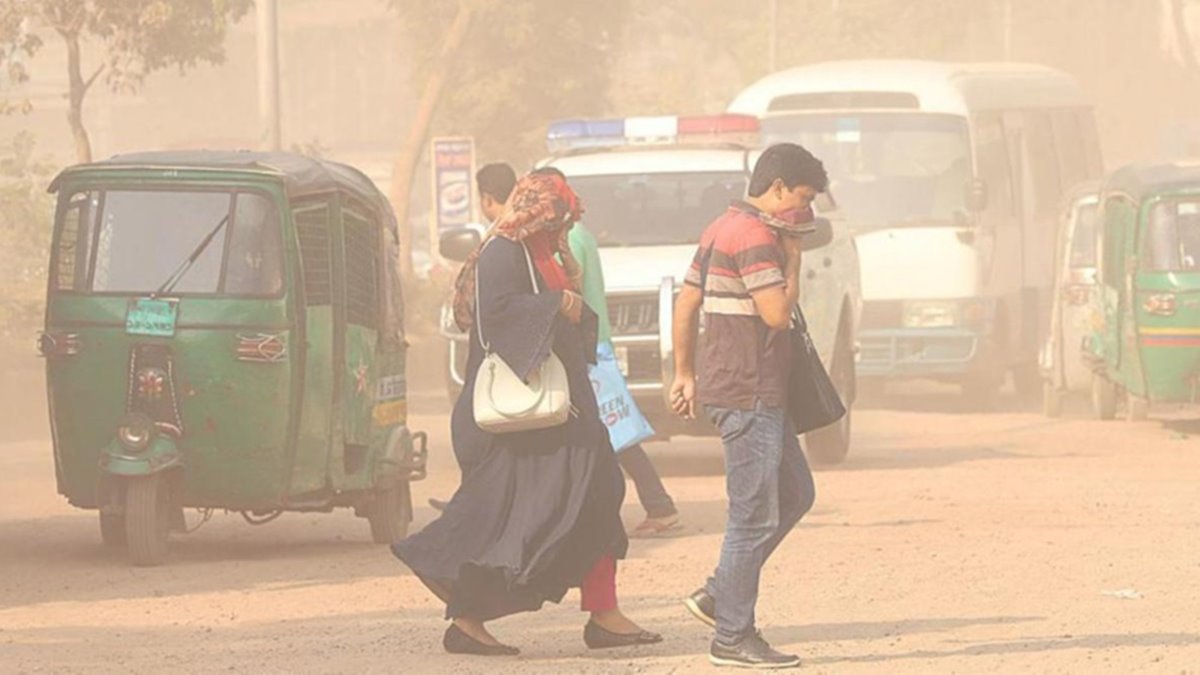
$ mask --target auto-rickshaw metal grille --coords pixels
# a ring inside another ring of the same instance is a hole
[[[299,242],[304,281],[306,306],[332,305],[332,278],[328,207],[295,212],[294,218]]]

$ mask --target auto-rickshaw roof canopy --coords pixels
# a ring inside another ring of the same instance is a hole
[[[1106,193],[1119,192],[1124,193],[1138,201],[1153,195],[1190,188],[1200,189],[1200,161],[1152,164],[1138,164],[1122,167],[1111,174],[1105,182],[1103,190]]]
[[[378,206],[390,216],[390,207],[383,195],[369,178],[357,169],[341,163],[285,152],[231,151],[203,151],[158,151],[127,154],[96,162],[68,167],[53,180],[48,190],[55,193],[65,177],[79,172],[108,169],[163,169],[241,171],[276,176],[284,183],[290,197],[294,197],[342,188]]]

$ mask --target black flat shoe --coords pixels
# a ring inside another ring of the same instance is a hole
[[[443,646],[448,653],[463,655],[488,656],[515,656],[521,652],[518,648],[506,645],[489,645],[476,640],[452,623],[445,633],[443,640]]]
[[[715,616],[715,599],[703,588],[699,589],[683,600],[685,606],[693,616],[710,627],[715,627],[716,623]]]
[[[584,641],[589,649],[604,649],[630,646],[654,644],[662,642],[663,638],[660,634],[644,631],[627,634],[611,632],[590,620],[584,629]]]

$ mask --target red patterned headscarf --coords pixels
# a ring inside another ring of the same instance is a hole
[[[531,173],[518,181],[502,215],[489,232],[489,236],[499,236],[525,245],[542,279],[550,290],[580,290],[582,269],[570,251],[568,240],[570,228],[582,215],[582,203],[561,176],[550,173]],[[482,244],[465,262],[456,280],[453,304],[455,322],[461,330],[468,331],[475,322],[474,308],[477,266]]]

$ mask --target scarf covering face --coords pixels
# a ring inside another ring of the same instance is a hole
[[[489,236],[499,236],[525,245],[548,290],[570,290],[580,292],[582,269],[572,254],[568,244],[568,237],[571,227],[584,212],[579,198],[560,176],[549,174],[528,174],[518,181],[502,215],[489,232]],[[469,331],[475,321],[475,295],[478,260],[483,247],[482,243],[466,260],[456,280],[453,304],[455,322],[462,331]]]

